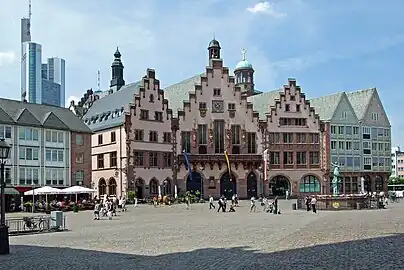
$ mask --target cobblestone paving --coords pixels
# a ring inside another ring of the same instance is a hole
[[[12,255],[0,257],[1,269],[77,269],[157,269],[162,266],[166,269],[345,269],[404,269],[404,252],[402,248],[404,237],[404,204],[393,204],[387,210],[330,212],[308,213],[304,211],[291,211],[291,201],[282,201],[281,206],[282,214],[278,216],[261,212],[249,213],[247,201],[233,213],[218,213],[207,209],[209,205],[192,205],[188,212],[183,205],[156,207],[143,205],[130,209],[112,220],[92,221],[91,212],[68,213],[67,217],[69,232],[14,237],[10,238]]]

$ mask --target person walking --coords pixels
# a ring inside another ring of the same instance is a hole
[[[220,197],[218,201],[218,207],[217,212],[220,212],[221,209],[223,213],[224,211],[225,213],[224,202],[224,201],[222,197]]]
[[[310,210],[310,205],[311,201],[309,197],[307,196],[306,195],[305,201],[307,212],[311,211]]]
[[[286,200],[289,200],[289,189],[288,191],[287,189],[285,194]]]
[[[99,215],[101,208],[100,202],[98,201],[96,201],[96,203],[94,207],[94,220],[98,220],[100,219],[100,215]]]
[[[251,197],[251,203],[250,212],[254,211],[255,213],[256,211],[256,204],[255,197]]]
[[[274,214],[279,214],[278,203],[278,197],[276,196],[274,200]]]
[[[317,211],[316,206],[317,200],[315,196],[313,196],[311,200],[311,206],[313,213],[316,213]]]
[[[210,194],[209,199],[209,209],[213,209],[211,208],[215,209],[214,200],[212,196]]]

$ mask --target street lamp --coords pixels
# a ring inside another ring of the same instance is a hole
[[[1,209],[0,232],[0,255],[7,254],[11,253],[10,252],[9,247],[9,241],[8,228],[5,221],[5,203],[6,205],[5,196],[5,180],[4,176],[5,164],[10,153],[11,146],[7,143],[6,143],[4,139],[0,139],[0,162],[1,169],[0,167],[1,181],[0,183],[1,187],[0,191],[1,195]]]

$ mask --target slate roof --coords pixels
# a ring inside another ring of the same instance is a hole
[[[128,84],[124,86],[118,91],[116,91],[111,94],[106,95],[102,97],[93,104],[86,113],[83,118],[85,124],[93,131],[97,131],[114,127],[121,125],[124,123],[125,112],[129,112],[130,105],[134,100],[134,95],[139,94],[139,89],[142,84],[142,80],[134,83]]]
[[[275,104],[275,100],[280,98],[279,93],[283,90],[281,89],[280,89],[268,92],[264,92],[261,94],[256,95],[248,97],[246,101],[253,103],[253,110],[259,112],[260,119],[264,120],[265,118],[266,120],[266,114],[270,112],[270,107]]]
[[[92,131],[71,111],[67,108],[48,105],[28,103],[20,101],[0,98],[0,123],[5,124],[11,124],[45,128],[62,130],[66,130],[83,133],[92,133]]]
[[[344,92],[341,92],[333,94],[316,98],[310,99],[310,106],[315,108],[315,113],[319,115],[320,119],[324,121],[328,121],[332,119],[337,108],[343,96]]]
[[[365,116],[366,111],[368,108],[370,104],[371,99],[373,95],[376,90],[375,88],[371,88],[369,89],[361,90],[353,92],[346,93],[349,100],[357,116],[358,120],[362,120]]]

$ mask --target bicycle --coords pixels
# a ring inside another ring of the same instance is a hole
[[[39,230],[37,231],[42,232],[45,230],[49,229],[49,222],[48,220],[41,217],[40,217],[36,220],[35,218],[31,217],[25,217],[23,218],[24,224],[24,230],[26,231],[30,231]]]

